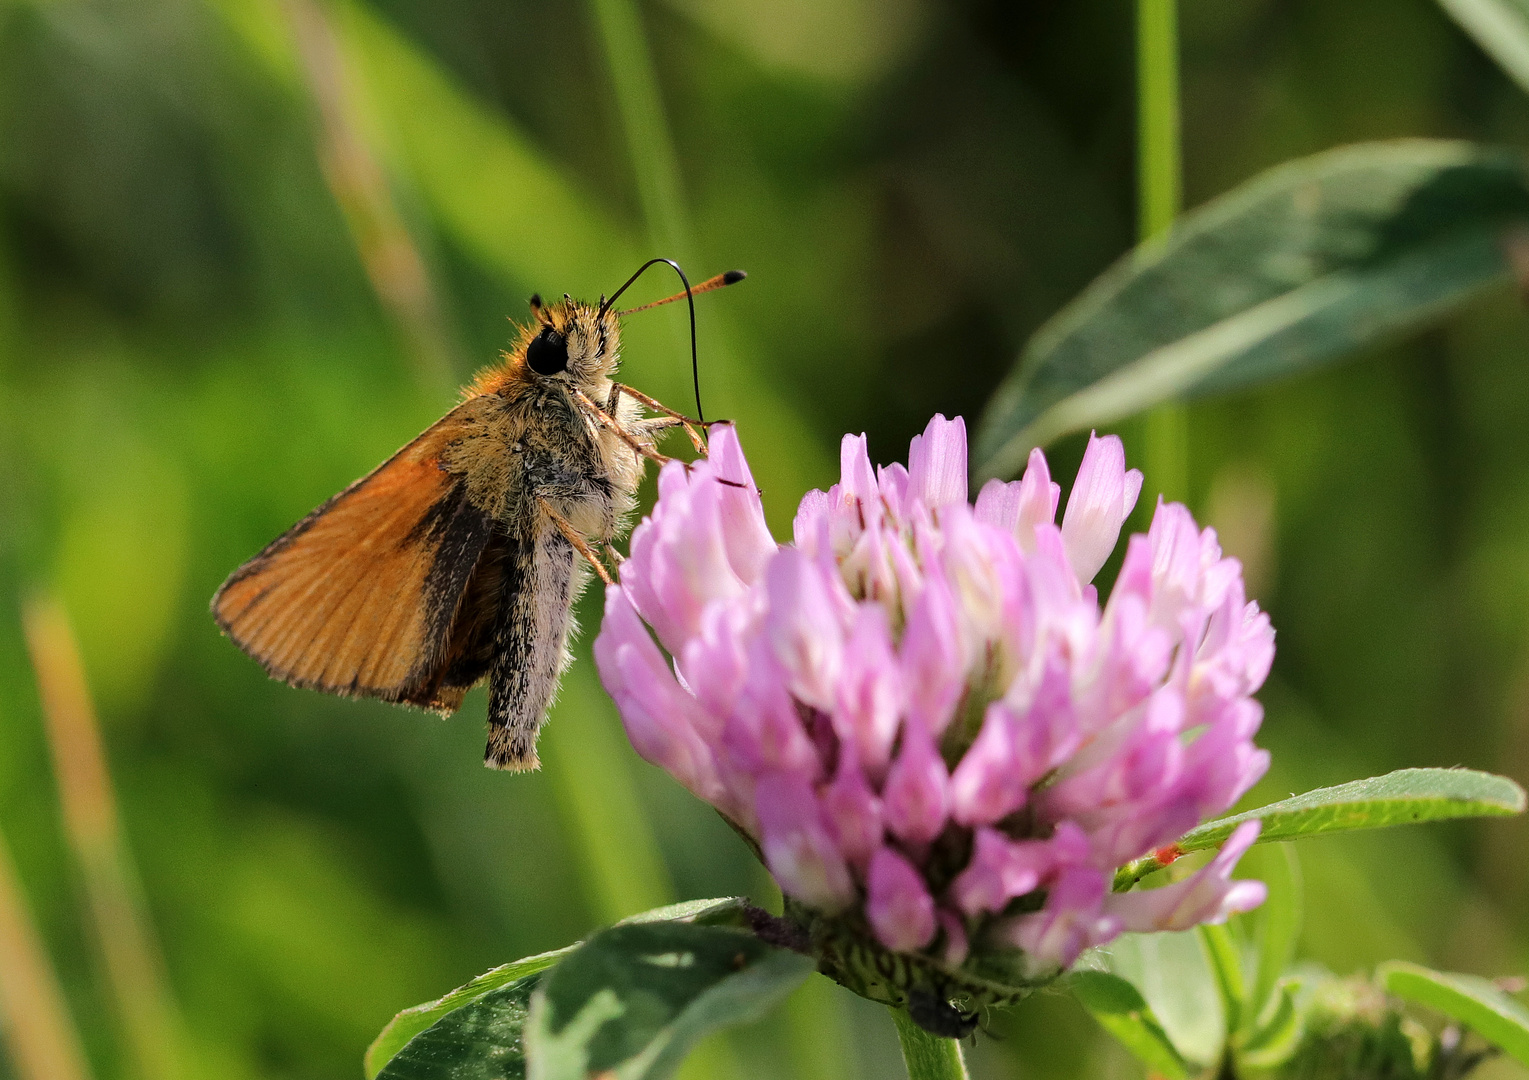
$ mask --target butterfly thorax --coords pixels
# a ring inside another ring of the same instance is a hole
[[[538,311],[538,323],[524,329],[503,364],[479,377],[463,407],[463,433],[441,457],[441,468],[463,476],[470,500],[515,535],[524,534],[538,519],[543,499],[584,535],[597,540],[613,539],[631,509],[643,464],[630,445],[600,422],[593,410],[610,411],[621,426],[644,443],[652,441],[640,430],[638,404],[629,398],[612,401],[613,378],[619,359],[619,327],[614,315],[577,302],[567,301]],[[537,342],[555,341],[560,371],[537,372]]]

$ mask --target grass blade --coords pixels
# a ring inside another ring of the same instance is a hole
[[[38,596],[29,601],[24,612],[25,633],[41,699],[66,829],[83,876],[93,927],[117,1010],[138,1075],[153,1080],[176,1080],[185,1075],[182,1058],[184,1042],[179,1011],[170,992],[160,949],[148,916],[140,883],[123,837],[98,725],[75,640],[65,609],[55,598]]]
[[[0,836],[0,1022],[0,1029],[18,1080],[90,1080],[91,1075],[55,973],[25,899],[8,847]]]
[[[1221,998],[1227,1036],[1229,1040],[1236,1036],[1247,1021],[1246,987],[1239,948],[1228,926],[1221,924],[1201,924],[1197,929]]]
[[[1256,926],[1257,966],[1253,991],[1249,1001],[1251,1012],[1250,1020],[1257,1020],[1279,989],[1280,980],[1295,956],[1303,917],[1304,899],[1298,856],[1292,844],[1283,843],[1260,849],[1257,860],[1244,860],[1244,874],[1265,880],[1268,887],[1268,899],[1252,917]]]
[[[634,0],[592,0],[595,19],[610,70],[627,146],[633,164],[640,201],[652,241],[660,252],[683,263],[694,256],[690,249],[690,231],[684,205],[680,169],[646,35]]]
[[[344,218],[366,274],[382,306],[401,333],[423,385],[446,394],[455,389],[453,354],[438,298],[425,263],[394,200],[388,181],[368,140],[355,97],[357,90],[321,0],[283,0],[282,6],[295,41],[301,70],[318,116],[315,139],[323,175]]]

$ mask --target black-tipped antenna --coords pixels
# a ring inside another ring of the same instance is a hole
[[[599,313],[601,317],[612,307],[617,299],[649,268],[660,263],[666,264],[673,268],[682,281],[688,306],[691,333],[693,384],[695,396],[697,419],[704,421],[699,389],[698,358],[696,324],[693,292],[687,277],[678,263],[671,259],[661,257],[648,260],[607,300],[600,306]]]

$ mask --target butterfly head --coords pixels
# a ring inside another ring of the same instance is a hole
[[[566,295],[561,301],[546,306],[538,295],[531,298],[531,309],[536,321],[523,332],[513,356],[522,361],[521,368],[529,379],[566,381],[577,384],[612,376],[619,360],[619,325],[617,312],[581,302]]]

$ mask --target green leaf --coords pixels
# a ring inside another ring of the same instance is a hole
[[[367,1080],[374,1080],[409,1042],[447,1016],[498,990],[520,983],[521,988],[498,996],[479,1014],[457,1018],[454,1029],[462,1033],[476,1030],[479,1022],[499,1015],[501,1023],[518,1008],[523,1013],[537,980],[532,979],[579,947],[574,945],[496,967],[436,1000],[401,1011],[389,1022],[367,1050],[363,1061]],[[622,924],[634,924],[669,921],[694,923],[700,925],[742,926],[745,901],[739,897],[685,901],[632,916]],[[420,1063],[412,1062],[404,1067],[415,1072],[389,1072],[389,1076],[429,1075],[418,1071]]]
[[[547,976],[544,969],[482,993],[437,1019],[432,1025],[410,1038],[376,1074],[377,1080],[525,1080],[527,1069],[523,1034],[533,994]],[[371,1056],[368,1052],[368,1073],[370,1077]],[[576,946],[562,952],[572,952]]]
[[[1404,769],[1382,776],[1319,789],[1250,811],[1205,823],[1181,837],[1176,844],[1118,868],[1112,890],[1122,893],[1182,854],[1219,846],[1239,824],[1254,818],[1264,821],[1258,844],[1313,835],[1471,817],[1515,815],[1525,810],[1525,791],[1511,779],[1469,769]],[[1165,861],[1161,856],[1166,852],[1173,854]]]
[[[373,1080],[383,1069],[411,1040],[446,1016],[499,989],[537,975],[553,965],[578,946],[570,946],[562,949],[519,960],[490,970],[438,999],[401,1011],[388,1023],[366,1051],[364,1065],[367,1080]]]
[[[1135,986],[1120,976],[1097,970],[1076,970],[1066,977],[1063,985],[1104,1028],[1154,1073],[1170,1080],[1182,1080],[1190,1074],[1188,1066]]]
[[[1216,925],[1202,924],[1197,928],[1223,1005],[1226,1030],[1229,1038],[1240,1031],[1245,1020],[1246,992],[1239,948],[1228,926],[1223,923]]]
[[[1269,1069],[1279,1066],[1291,1058],[1299,1047],[1305,1026],[1302,1010],[1297,1005],[1294,992],[1297,983],[1289,982],[1278,986],[1268,1017],[1236,1051],[1237,1064],[1243,1069]]]
[[[1484,979],[1469,975],[1439,972],[1411,963],[1396,961],[1381,965],[1377,971],[1378,980],[1387,991],[1406,1000],[1432,1008],[1471,1028],[1522,1064],[1529,1066],[1529,1010]]]
[[[742,927],[747,925],[744,915],[747,901],[740,897],[719,898],[683,901],[634,915],[620,921],[619,925],[628,925],[661,922],[682,922],[700,925]]]
[[[1227,1041],[1224,1009],[1216,979],[1199,936],[1194,931],[1160,933],[1125,933],[1100,951],[1107,971],[1129,981],[1141,994],[1174,1047],[1185,1060],[1200,1068],[1221,1060]]]
[[[1034,335],[1014,371],[991,400],[973,443],[978,476],[1010,476],[1021,468],[1029,451],[1064,434],[1117,421],[1164,400],[1252,385],[1337,359],[1359,347],[1432,319],[1509,273],[1503,237],[1513,224],[1529,220],[1529,186],[1520,154],[1460,142],[1407,140],[1342,148],[1278,166],[1185,216],[1166,238],[1143,245],[1111,268]]]
[[[1303,917],[1303,887],[1297,852],[1291,843],[1278,843],[1251,854],[1252,858],[1245,857],[1240,868],[1242,875],[1263,880],[1268,888],[1268,899],[1252,916],[1256,928],[1254,938],[1257,949],[1257,965],[1253,990],[1249,999],[1250,1019],[1255,1019],[1269,1007],[1270,999],[1280,990],[1280,978],[1294,959]]]
[[[1440,0],[1441,5],[1476,41],[1520,87],[1529,90],[1529,3],[1524,0]]]
[[[1525,792],[1518,784],[1507,778],[1470,769],[1403,769],[1385,775],[1316,790],[1256,809],[1203,824],[1180,839],[1177,846],[1183,853],[1217,847],[1245,820],[1262,819],[1260,843],[1320,834],[1471,817],[1514,815],[1525,810]]]
[[[532,1080],[582,1080],[591,1075],[609,1075],[612,1080],[654,1080],[671,1074],[697,1039],[719,1028],[759,1019],[814,971],[813,959],[766,944],[749,933],[726,927],[663,922],[617,926],[598,933],[559,964],[534,993],[526,1038]]]

